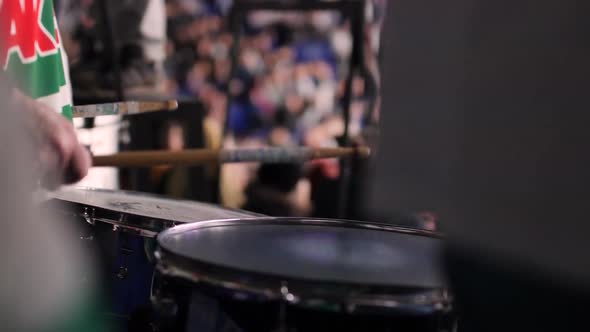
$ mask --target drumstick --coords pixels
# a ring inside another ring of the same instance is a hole
[[[190,166],[214,163],[229,163],[250,162],[273,163],[285,163],[302,162],[307,160],[331,158],[339,158],[357,156],[365,158],[370,155],[369,147],[347,148],[315,148],[299,147],[297,148],[273,148],[251,149],[220,150],[204,149],[192,149],[180,151],[141,151],[123,152],[111,155],[93,156],[93,167],[146,167],[162,165],[185,166]]]
[[[168,101],[133,101],[110,103],[73,106],[72,115],[75,118],[89,118],[106,115],[121,115],[128,114],[128,115],[159,111],[166,110],[170,111],[178,109],[178,102],[175,100],[170,100]]]

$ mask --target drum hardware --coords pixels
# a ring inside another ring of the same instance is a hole
[[[283,282],[283,284],[280,289],[280,292],[282,296],[283,300],[284,300],[289,303],[298,303],[299,301],[299,299],[295,297],[292,293],[290,293],[288,288],[287,286],[287,282]]]
[[[106,224],[110,224],[113,232],[124,232],[136,235],[147,238],[155,238],[159,232],[156,231],[148,230],[140,226],[136,226],[128,224],[127,222],[123,220],[116,221],[109,219],[100,218],[96,218],[95,220]],[[169,223],[170,227],[173,227],[174,223]]]
[[[95,209],[90,207],[84,207],[81,215],[88,224],[94,226],[96,223],[96,221],[112,225],[112,231],[115,232],[122,231],[138,235],[144,237],[155,238],[159,232],[146,230],[144,228],[138,227],[128,224],[126,215],[122,214],[119,216],[119,220],[117,221],[111,219],[99,218],[95,218]],[[171,221],[169,227],[173,227],[177,224]]]
[[[88,224],[93,225],[95,224],[94,217],[95,212],[93,208],[85,207],[84,208],[84,212],[83,210],[82,216]],[[87,213],[90,209],[91,213]]]
[[[221,317],[227,316],[245,331],[305,331],[328,330],[355,331],[388,331],[392,330],[446,332],[452,331],[456,323],[453,317],[453,298],[437,275],[435,263],[442,236],[436,233],[382,224],[334,220],[281,218],[259,218],[261,219],[208,221],[194,224],[185,224],[166,230],[158,236],[158,248],[155,254],[157,273],[163,281],[156,286],[153,302],[156,308],[164,302],[174,306],[177,315],[169,320],[178,323],[169,331],[182,331],[186,328],[198,328],[199,310],[191,299],[195,296],[212,297],[221,309]],[[186,321],[187,327],[182,322],[188,316],[193,317]]]
[[[85,246],[97,257],[97,269],[102,277],[99,281],[105,288],[105,295],[110,298],[110,306],[104,316],[111,320],[113,328],[119,327],[124,331],[129,320],[135,313],[150,306],[150,299],[155,297],[153,290],[155,279],[153,254],[155,250],[155,237],[161,231],[180,224],[205,220],[260,217],[260,215],[243,211],[226,209],[213,205],[189,201],[167,199],[159,196],[133,192],[86,188],[64,187],[54,192],[39,194],[39,202],[45,207],[64,216],[66,220],[77,224],[71,226],[81,226],[81,233],[71,240],[85,242]],[[145,322],[145,326],[155,326],[150,322]],[[80,275],[81,280],[85,279],[86,275]]]
[[[282,299],[290,303],[310,307],[330,307],[334,305],[325,299],[305,298],[298,294],[295,285],[290,290],[287,282],[283,280],[277,288],[252,284],[241,283],[238,279],[230,281],[199,273],[195,271],[185,269],[183,265],[174,261],[168,262],[170,258],[160,247],[155,253],[155,257],[158,262],[157,267],[163,274],[188,280],[195,283],[205,283],[229,289],[234,291],[269,300],[277,300]],[[398,308],[431,304],[439,308],[447,308],[451,301],[447,291],[443,289],[424,293],[405,295],[397,295],[386,298],[378,298],[371,294],[348,294],[347,301],[354,306],[376,305],[390,307],[391,304],[396,304],[391,308]],[[384,231],[394,230],[399,233],[442,238],[439,234],[427,231],[381,224],[369,224],[362,227],[368,229]],[[270,221],[265,219],[242,221],[234,219],[200,222],[198,228],[202,229],[235,225],[237,223],[246,223],[254,225],[261,222]],[[351,228],[358,228],[360,224],[349,221],[318,219],[308,219],[309,222],[319,226],[328,225]],[[169,229],[168,233],[180,232],[185,228],[191,226],[186,224]],[[277,218],[283,226],[291,223],[291,218]]]
[[[422,306],[426,307],[430,306],[435,311],[439,311],[443,312],[448,311],[452,308],[452,300],[445,289],[438,291],[434,291],[424,294],[418,294],[405,298],[402,296],[398,295],[394,297],[388,296],[374,297],[376,296],[360,296],[347,299],[347,309],[349,313],[362,311],[362,308],[370,307],[372,308],[377,307],[393,309],[405,310],[418,308]]]
[[[201,274],[186,270],[174,265],[165,263],[164,254],[158,250],[154,256],[157,261],[156,267],[162,274],[181,279],[185,279],[195,283],[200,283],[202,282],[224,288],[230,289],[239,295],[236,297],[244,299],[253,297],[267,300],[276,300],[282,298],[280,290],[275,290],[268,288],[258,288],[237,282],[233,282],[214,278]]]
[[[286,281],[281,288],[281,292],[283,296],[284,302],[279,303],[279,309],[277,327],[278,332],[286,332],[287,330],[286,326],[287,314],[287,303],[294,303],[295,298],[294,295],[289,292]]]

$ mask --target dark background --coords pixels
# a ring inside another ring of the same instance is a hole
[[[467,249],[462,251],[501,259],[508,258],[527,273],[574,280],[587,285],[590,268],[584,261],[589,248],[587,239],[590,232],[586,209],[590,196],[588,185],[590,160],[587,155],[590,138],[587,128],[589,101],[590,74],[589,4],[575,1],[413,1],[393,1],[388,9],[383,41],[383,100],[380,145],[376,161],[372,195],[367,196],[374,211],[385,218],[401,211],[432,211],[438,215],[442,228],[449,236],[451,245]]]

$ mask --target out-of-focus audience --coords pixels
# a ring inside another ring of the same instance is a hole
[[[166,55],[165,48],[166,31],[165,0],[128,0],[124,1],[114,0],[59,0],[59,19],[58,19],[64,39],[64,45],[70,58],[70,73],[73,87],[77,95],[94,96],[112,92],[119,83],[126,93],[137,92],[163,92],[164,86],[163,73],[163,63]],[[115,60],[113,49],[118,51],[118,60]],[[120,77],[117,73],[116,68],[120,69]]]
[[[350,71],[349,64],[353,46],[350,19],[335,11],[306,11],[294,12],[261,10],[250,13],[242,23],[239,41],[229,27],[226,18],[233,5],[233,0],[165,0],[167,35],[163,88],[168,95],[196,98],[201,101],[208,113],[204,125],[207,148],[228,147],[291,146],[329,147],[338,145],[338,138],[344,133],[343,104],[345,81]],[[386,5],[386,0],[367,0],[364,14],[366,23],[363,43],[365,70],[355,74],[352,86],[351,120],[348,129],[354,140],[362,140],[363,128],[378,118],[378,59],[380,32]],[[221,173],[221,199],[225,206],[239,208],[247,202],[246,186],[257,183],[258,164],[223,166]],[[314,173],[313,187],[336,181],[339,173],[337,162],[312,164],[303,170],[302,178]],[[79,31],[92,31],[93,22],[88,22],[88,15],[80,14]],[[232,45],[237,45],[236,67],[232,72]],[[79,6],[91,8],[92,0],[84,0]],[[314,188],[308,192],[322,192],[322,188]],[[315,214],[313,207],[309,213]]]
[[[221,133],[225,125],[227,130],[223,145],[227,147],[304,145],[314,147],[337,146],[337,140],[344,132],[342,101],[353,43],[349,19],[336,12],[325,11],[295,12],[257,11],[250,14],[243,23],[238,46],[237,65],[231,78],[231,47],[237,42],[224,17],[228,13],[231,1],[198,1],[168,0],[167,4],[168,26],[168,56],[166,64],[169,92],[173,94],[195,96],[203,102],[210,113],[206,123],[206,132]],[[366,1],[366,37],[364,44],[367,74],[356,76],[353,81],[350,132],[353,137],[361,140],[361,132],[367,121],[371,121],[369,107],[373,107],[368,98],[375,97],[377,74],[372,75],[377,63],[379,34],[386,1]],[[260,185],[261,172],[256,164],[226,166],[222,171],[221,193],[223,202],[230,207],[252,207],[252,188]],[[333,162],[317,163],[307,167],[302,175],[313,174],[315,187],[332,183],[331,191],[339,176],[338,163]],[[306,192],[309,201],[323,191],[321,187]],[[213,137],[210,133],[207,139],[218,142]],[[309,213],[321,212],[313,209]]]

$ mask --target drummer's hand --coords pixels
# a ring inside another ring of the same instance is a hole
[[[91,165],[91,158],[88,151],[78,142],[75,130],[71,122],[46,105],[28,97],[15,89],[13,95],[16,110],[24,114],[27,129],[33,138],[35,145],[35,154],[40,167],[42,185],[50,189],[55,188],[62,184],[67,184],[77,182],[86,176]]]

